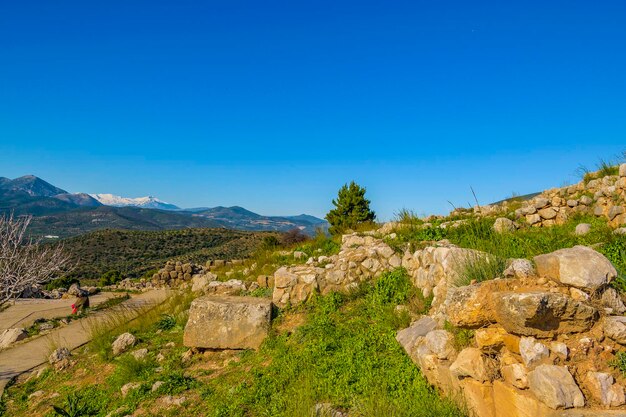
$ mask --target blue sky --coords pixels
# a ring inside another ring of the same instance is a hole
[[[387,219],[403,206],[419,213],[446,213],[451,206],[472,202],[471,185],[482,203],[578,181],[573,172],[581,164],[593,167],[600,158],[610,158],[626,149],[626,1],[550,1],[505,2],[487,1],[319,1],[311,2],[175,1],[118,1],[94,2],[62,1],[4,2],[0,12],[0,177],[34,174],[72,192],[111,193],[132,197],[150,194],[181,206],[240,205],[263,214],[326,214],[340,185],[353,179],[365,187],[380,218]]]

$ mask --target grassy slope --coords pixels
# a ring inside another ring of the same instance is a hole
[[[134,412],[162,416],[251,416],[307,416],[317,402],[326,402],[342,409],[351,409],[355,416],[459,416],[464,415],[453,404],[438,397],[395,340],[396,329],[408,325],[408,315],[395,312],[395,304],[409,301],[411,287],[405,274],[398,272],[385,275],[377,284],[364,286],[360,292],[349,297],[335,294],[317,298],[299,309],[286,311],[274,321],[272,333],[259,352],[243,351],[210,352],[195,356],[191,362],[182,363],[182,326],[186,318],[180,307],[184,302],[173,300],[180,310],[173,312],[174,320],[158,320],[154,314],[145,318],[132,329],[141,342],[137,348],[146,347],[150,352],[149,360],[138,362],[126,354],[114,359],[109,359],[110,342],[117,333],[102,333],[76,357],[78,363],[70,370],[57,373],[49,371],[43,376],[12,387],[5,398],[6,415],[32,417],[50,415],[51,405],[66,406],[68,396],[77,394],[101,416],[118,409],[112,416],[123,416]],[[166,395],[185,395],[187,402],[184,407],[164,406],[161,398]],[[129,382],[140,382],[142,386],[124,399],[120,393],[120,387]],[[157,379],[166,383],[153,394],[149,388]],[[29,400],[28,395],[41,389],[45,393],[39,400]],[[158,365],[154,358],[159,351],[166,355],[166,360]],[[61,395],[51,399],[52,392],[57,392]],[[174,347],[166,347],[167,342],[174,342]],[[162,367],[162,372],[156,372],[157,365]]]

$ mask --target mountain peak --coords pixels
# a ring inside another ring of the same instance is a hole
[[[6,189],[14,191],[21,191],[36,197],[50,197],[59,194],[65,194],[68,192],[55,186],[34,175],[25,175],[18,178],[11,180],[7,178],[0,178],[0,186],[2,189]]]
[[[162,201],[155,197],[149,196],[133,198],[123,197],[106,193],[101,194],[91,194],[89,195],[102,204],[105,205],[117,207],[131,207],[148,208],[166,210],[179,210],[179,207],[169,203]]]

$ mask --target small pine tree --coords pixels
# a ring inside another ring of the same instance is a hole
[[[366,189],[353,182],[345,185],[339,190],[337,199],[332,201],[335,208],[330,211],[326,216],[326,220],[332,225],[329,230],[331,234],[338,234],[343,232],[348,229],[354,228],[358,225],[363,223],[372,222],[375,218],[375,214],[369,207],[370,201],[365,198]]]

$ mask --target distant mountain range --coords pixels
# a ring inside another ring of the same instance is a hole
[[[13,213],[17,215],[33,215],[31,231],[35,235],[68,237],[99,229],[156,230],[223,227],[231,229],[257,231],[285,231],[297,228],[308,234],[314,234],[318,228],[327,229],[327,221],[305,214],[294,216],[263,216],[240,207],[224,207],[183,209],[153,197],[129,198],[108,194],[69,193],[33,175],[28,175],[14,179],[0,177],[0,213]]]
[[[129,198],[118,196],[111,194],[90,194],[90,196],[102,204],[105,205],[117,207],[135,207],[168,210],[180,210],[180,208],[172,204],[167,203],[160,200],[155,197],[150,196],[135,198]]]

